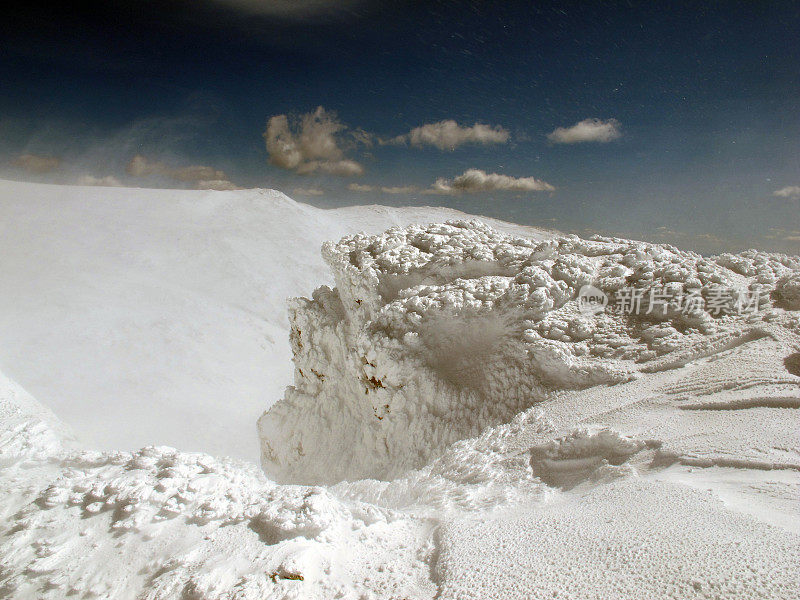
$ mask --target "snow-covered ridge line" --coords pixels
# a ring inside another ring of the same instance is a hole
[[[360,231],[379,233],[392,226],[466,217],[463,213],[447,208],[359,206],[325,210],[298,202],[275,190],[204,191],[85,187],[0,181],[0,368],[94,447],[107,450],[134,449],[153,444],[259,461],[259,447],[254,424],[267,405],[278,399],[293,379],[285,298],[310,295],[316,287],[333,280],[318,250],[324,242]],[[527,235],[549,236],[540,230],[490,220],[494,226]],[[201,426],[186,427],[187,414]]]
[[[707,258],[669,246],[599,236],[587,241],[573,235],[541,241],[501,233],[478,221],[457,221],[441,224],[391,229],[381,235],[358,234],[323,246],[323,256],[334,274],[336,288],[319,287],[310,299],[293,300],[290,313],[296,384],[259,420],[263,463],[268,474],[280,481],[324,483],[368,477],[387,479],[424,465],[457,440],[477,436],[486,427],[510,421],[515,415],[556,391],[623,382],[648,371],[670,368],[759,336],[761,324],[784,320],[800,297],[800,258],[752,251]],[[696,301],[688,309],[674,301],[664,301],[663,310],[634,312],[582,311],[578,294],[587,285],[614,299],[630,288],[644,293],[671,291],[677,298],[692,294]],[[716,307],[712,300],[719,289],[742,290],[753,296],[755,307],[746,312]]]

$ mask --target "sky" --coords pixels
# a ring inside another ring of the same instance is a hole
[[[705,253],[757,248],[799,254],[800,245],[800,4],[793,2],[544,2],[325,0],[170,0],[57,3],[33,1],[6,6],[0,28],[0,178],[75,184],[216,189],[270,187],[321,207],[355,204],[445,205],[469,212],[586,235],[597,233],[666,242]]]

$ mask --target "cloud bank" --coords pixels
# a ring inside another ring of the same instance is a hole
[[[325,192],[321,189],[317,188],[309,188],[297,187],[293,189],[293,194],[300,196],[323,196]]]
[[[361,193],[364,193],[377,191],[378,188],[375,186],[364,184],[352,183],[347,186],[348,190]]]
[[[773,192],[773,196],[784,198],[791,200],[800,200],[800,186],[787,186]]]
[[[581,121],[570,127],[559,127],[547,135],[547,139],[553,143],[562,144],[570,144],[590,142],[606,143],[621,137],[620,124],[616,119],[603,120],[595,118]]]
[[[60,167],[62,163],[61,159],[56,157],[31,154],[21,154],[11,162],[13,166],[20,168],[29,173],[41,174],[53,171]]]
[[[450,180],[439,177],[426,193],[450,195],[461,193],[473,193],[491,191],[508,191],[525,192],[554,191],[555,187],[544,181],[531,177],[522,177],[516,178],[511,176],[494,173],[488,174],[484,170],[474,169],[468,169],[462,174]]]
[[[149,159],[141,155],[136,155],[131,159],[126,168],[126,172],[129,176],[137,178],[156,177],[161,177],[193,185],[194,189],[231,190],[240,189],[229,178],[225,172],[208,166],[198,165],[193,165],[182,167],[172,167],[163,162]]]
[[[381,192],[389,194],[396,194],[413,193],[417,191],[417,188],[414,186],[390,186],[388,187],[381,187]]]
[[[510,132],[501,126],[492,126],[476,122],[472,127],[461,126],[454,120],[443,120],[438,122],[427,124],[414,128],[407,134],[396,137],[389,141],[394,144],[408,144],[414,147],[433,146],[441,150],[453,150],[459,146],[466,144],[475,144],[482,145],[507,143],[510,138]]]
[[[526,192],[555,191],[555,187],[544,181],[531,177],[515,177],[494,173],[488,174],[484,171],[479,169],[468,169],[462,174],[450,180],[443,178],[439,178],[428,188],[422,190],[414,185],[402,186],[382,186],[354,183],[348,184],[347,189],[351,191],[361,193],[379,192],[390,194],[416,193],[420,191],[424,194],[455,195],[462,193],[476,193],[492,191]]]
[[[284,114],[274,116],[269,119],[264,136],[270,163],[280,168],[294,171],[299,174],[308,174],[318,172],[338,176],[349,177],[361,175],[364,171],[363,165],[346,157],[342,145],[341,137],[349,129],[337,119],[335,114],[327,111],[321,106],[313,112],[302,115],[297,123],[290,123],[289,117]],[[362,138],[364,132],[358,130],[349,137],[354,142]]]
[[[380,192],[388,194],[394,194],[415,193],[420,189],[413,185],[405,186],[377,186],[354,183],[348,184],[348,190],[361,193],[376,192]]]

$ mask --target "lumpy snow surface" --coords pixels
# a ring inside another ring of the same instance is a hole
[[[509,235],[473,220],[393,229],[381,235],[352,235],[323,249],[335,283],[291,304],[291,340],[296,382],[259,422],[266,474],[252,463],[160,446],[98,452],[10,379],[0,373],[0,597],[16,600],[93,599],[145,600],[468,599],[797,599],[800,588],[800,527],[798,517],[800,490],[800,316],[797,303],[798,258],[752,252],[708,258],[666,247],[624,240]],[[713,310],[710,302],[687,312],[674,305],[654,315],[580,310],[580,291],[586,284],[615,300],[626,285],[650,290],[672,285],[695,290],[708,300],[719,286],[758,292],[756,311]],[[208,202],[239,202],[234,196],[195,193]],[[222,415],[230,405],[205,406]],[[19,325],[14,340],[27,339]]]
[[[754,252],[707,258],[671,247],[611,238],[585,240],[570,236],[543,241],[501,233],[476,220],[392,229],[378,236],[360,234],[323,246],[323,256],[333,272],[336,288],[319,287],[311,299],[294,300],[290,313],[296,384],[260,420],[263,463],[269,475],[283,481],[324,483],[365,478],[387,479],[426,464],[457,440],[478,435],[485,427],[510,421],[516,414],[563,391],[618,384],[751,339],[794,328],[795,321],[776,305],[790,304],[800,263],[797,258]],[[656,289],[662,298],[692,297],[702,302],[688,307],[664,303],[652,309],[592,312],[580,309],[579,291],[589,285],[613,300],[633,288],[646,299]],[[713,303],[720,290],[745,291],[755,304],[748,312]]]

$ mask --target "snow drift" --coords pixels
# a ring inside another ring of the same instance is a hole
[[[378,233],[394,225],[462,218],[463,214],[448,208],[359,206],[326,210],[296,202],[277,190],[204,191],[113,188],[33,184],[0,180],[0,367],[92,444],[102,449],[115,450],[160,444],[257,461],[260,453],[254,424],[266,406],[277,400],[293,378],[285,298],[310,294],[315,287],[332,281],[318,250],[324,241],[361,231]],[[537,230],[492,221],[497,227],[536,234]]]
[[[311,254],[315,236],[339,237],[363,225],[374,232],[398,221],[449,218],[434,209],[397,213],[373,206],[321,212],[271,192],[168,192],[153,190],[106,190],[0,183],[2,219],[0,270],[7,287],[0,297],[0,361],[46,391],[43,403],[79,426],[95,401],[103,403],[100,421],[112,438],[128,430],[155,435],[140,419],[124,419],[127,403],[177,437],[203,434],[229,450],[247,436],[250,405],[228,391],[279,385],[289,350],[263,334],[285,335],[295,355],[295,385],[260,421],[265,468],[293,486],[275,483],[252,463],[160,446],[102,451],[77,441],[58,418],[0,373],[0,596],[23,600],[86,598],[169,600],[404,599],[698,598],[795,599],[800,588],[800,526],[796,517],[800,485],[800,331],[798,258],[754,252],[706,258],[665,246],[602,238],[583,240],[496,223],[503,234],[477,221],[397,228],[380,235],[352,235],[323,249],[332,277]],[[675,301],[640,315],[612,310],[630,287],[693,297],[690,308]],[[292,302],[291,334],[272,295],[333,279],[336,285]],[[160,412],[161,393],[148,393],[151,378],[165,372],[185,402]],[[219,338],[258,341],[260,353],[249,343],[220,363]],[[74,384],[81,379],[108,391],[83,401]],[[123,345],[134,336],[142,355],[99,343],[111,334]],[[193,326],[209,339],[177,334],[198,314],[206,317]],[[153,370],[169,354],[204,357],[199,364],[177,359]],[[265,281],[291,282],[261,301]],[[586,284],[592,298],[606,296],[607,307],[584,306]],[[741,290],[732,304],[721,306],[718,291]],[[755,310],[740,311],[736,303],[745,298],[757,300]],[[244,357],[250,367],[228,373],[224,369]],[[267,320],[275,331],[251,326]]]
[[[388,479],[425,464],[457,440],[478,435],[485,427],[507,422],[521,411],[561,390],[624,382],[644,372],[670,367],[757,331],[760,324],[785,318],[772,305],[795,305],[798,259],[753,251],[709,258],[668,246],[601,237],[585,240],[570,236],[541,241],[501,233],[478,221],[455,221],[442,224],[393,228],[380,235],[357,234],[323,246],[322,255],[332,271],[337,287],[319,287],[310,299],[295,299],[290,308],[291,340],[295,366],[295,385],[259,420],[263,466],[278,481],[324,483],[365,478]],[[662,303],[617,311],[581,311],[579,291],[589,285],[615,301],[631,288]],[[750,308],[717,302],[721,290],[749,297]],[[688,308],[678,298],[693,298]]]

